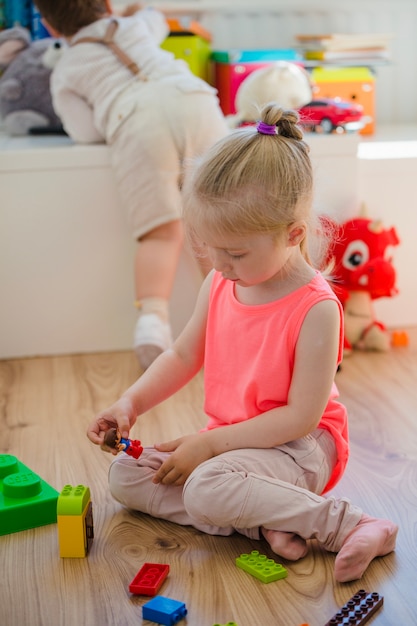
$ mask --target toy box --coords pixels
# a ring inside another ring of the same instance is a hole
[[[183,22],[169,18],[170,34],[161,45],[162,48],[173,53],[176,58],[185,60],[194,74],[208,82],[211,82],[210,69],[211,45],[210,44],[211,38],[210,34],[201,27],[198,23],[193,21]]]
[[[213,51],[211,58],[212,60],[212,82],[217,89],[221,108],[224,114],[228,115],[236,113],[235,102],[236,93],[238,88],[245,78],[255,70],[259,69],[278,61],[292,61],[300,63],[297,52],[292,49],[248,50],[243,50],[221,50]]]
[[[360,134],[366,135],[373,134],[375,130],[375,81],[374,76],[369,68],[363,67],[348,67],[344,68],[338,67],[327,68],[319,67],[313,69],[311,73],[313,84],[313,88],[314,98],[336,98],[362,105],[363,109],[363,113],[366,120],[364,127],[360,130]]]

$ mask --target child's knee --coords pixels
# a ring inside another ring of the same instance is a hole
[[[227,498],[220,484],[226,480],[219,463],[208,462],[196,468],[185,483],[183,491],[183,500],[185,509],[188,515],[194,520],[200,523],[213,525],[221,527],[230,525],[230,512],[227,505]]]
[[[135,500],[138,496],[138,484],[140,476],[143,472],[145,468],[138,467],[137,460],[122,454],[114,459],[109,468],[108,480],[110,492],[113,498],[125,506],[133,509],[137,507]]]

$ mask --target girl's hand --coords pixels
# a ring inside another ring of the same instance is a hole
[[[172,441],[160,444],[155,444],[155,449],[164,452],[172,452],[168,459],[163,463],[153,478],[154,483],[172,484],[178,486],[183,485],[188,477],[195,468],[203,462],[213,457],[214,453],[208,443],[207,438],[202,433],[181,437]]]
[[[137,417],[136,412],[132,403],[127,396],[122,396],[117,402],[107,409],[96,415],[94,419],[90,424],[87,430],[87,437],[95,444],[101,446],[104,451],[111,451],[114,455],[116,452],[103,443],[106,432],[111,428],[118,428],[122,438],[128,438],[130,429],[135,422]]]

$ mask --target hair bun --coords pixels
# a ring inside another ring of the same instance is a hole
[[[299,120],[299,116],[297,112],[293,110],[285,110],[276,103],[270,103],[262,107],[260,119],[265,124],[277,127],[278,135],[292,139],[299,140],[303,140],[303,133],[298,124]]]

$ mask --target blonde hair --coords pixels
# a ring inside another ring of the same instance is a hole
[[[296,220],[304,220],[310,225],[312,221],[313,175],[308,146],[303,139],[303,133],[298,124],[298,115],[295,111],[284,110],[274,103],[270,103],[260,110],[260,121],[270,127],[271,134],[264,134],[254,126],[248,126],[232,132],[206,153],[190,176],[184,191],[185,199],[183,217],[188,232],[194,241],[202,239],[201,234],[207,231],[214,235],[228,233],[242,235],[264,233],[278,236]],[[307,261],[311,263],[305,239],[301,245],[302,252]]]

